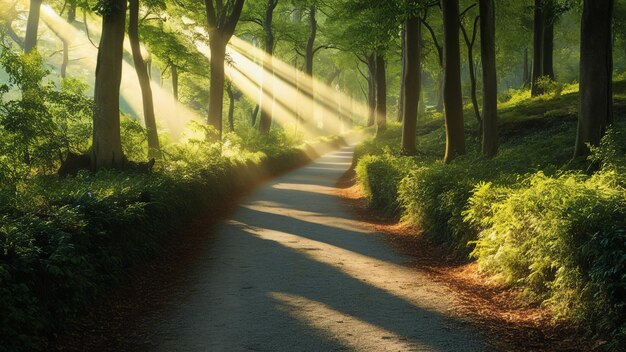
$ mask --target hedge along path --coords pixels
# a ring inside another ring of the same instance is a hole
[[[461,318],[453,314],[457,303],[452,293],[407,266],[409,258],[395,252],[380,235],[373,233],[344,209],[340,200],[335,196],[334,184],[352,163],[352,149],[347,147],[325,155],[314,163],[276,179],[262,187],[240,205],[230,217],[215,229],[211,246],[201,253],[183,286],[171,288],[177,290],[176,303],[141,317],[141,332],[130,331],[129,335],[142,336],[141,349],[160,351],[319,351],[351,350],[363,351],[488,351],[483,339]]]

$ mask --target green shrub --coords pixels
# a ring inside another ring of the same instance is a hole
[[[392,155],[389,152],[380,156],[369,155],[361,158],[356,168],[357,181],[363,186],[364,191],[372,206],[382,210],[391,215],[400,215],[400,204],[398,201],[398,186],[401,180],[407,175],[409,171],[415,168],[415,164],[411,157],[396,156]]]
[[[527,297],[551,306],[557,314],[602,325],[623,323],[623,317],[626,312],[623,298],[626,291],[626,243],[623,238],[626,227],[626,190],[620,186],[619,178],[615,172],[609,171],[596,174],[590,177],[579,173],[565,173],[559,176],[549,177],[540,172],[531,175],[514,187],[494,186],[488,182],[477,185],[464,218],[480,231],[472,256],[477,259],[480,268],[499,277],[506,283],[524,288],[524,292]]]

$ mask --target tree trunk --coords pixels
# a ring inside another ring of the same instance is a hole
[[[408,18],[403,27],[401,41],[402,58],[401,59],[401,81],[400,92],[398,102],[398,110],[397,121],[402,123],[404,116],[404,101],[406,85],[406,82],[404,78],[406,73],[406,59],[407,55],[406,53],[407,47],[406,40],[407,24]]]
[[[76,19],[76,0],[69,0],[68,3],[69,6],[68,11],[68,15],[67,19],[68,23],[72,24]]]
[[[444,162],[448,163],[458,156],[465,154],[465,143],[463,113],[463,106],[461,86],[461,74],[459,36],[459,0],[441,0],[441,6],[443,15],[444,33],[444,109],[446,132],[446,149]]]
[[[210,92],[208,114],[208,124],[216,129],[217,136],[221,141],[222,133],[223,105],[225,74],[224,67],[226,46],[226,42],[216,34],[210,41],[210,51],[211,55],[210,66],[211,71],[210,84]]]
[[[586,156],[589,152],[587,144],[597,146],[606,131],[607,127],[613,120],[612,81],[612,24],[613,0],[598,1],[594,0],[584,0],[581,28],[580,73],[580,93],[577,135],[575,149],[575,156]]]
[[[139,14],[139,0],[129,0],[129,17],[128,34],[135,68],[138,78],[142,95],[144,120],[147,134],[148,146],[148,158],[160,158],[160,148],[154,108],[153,97],[148,70],[142,56],[140,45],[138,28]]]
[[[404,154],[413,155],[416,153],[416,134],[418,107],[420,97],[421,83],[421,26],[419,18],[414,15],[407,18],[405,22],[404,40],[405,46],[403,61],[404,65],[403,70],[403,95],[402,99],[403,103],[402,149]]]
[[[480,17],[478,15],[473,22],[472,34],[472,38],[469,37],[465,28],[462,23],[460,27],[462,31],[464,39],[466,43],[467,47],[468,63],[470,82],[470,94],[473,108],[475,116],[477,120],[479,126],[479,130],[482,131],[482,121],[478,104],[477,96],[476,81],[476,73],[474,63],[473,47],[475,43],[476,33],[478,22]]]
[[[170,64],[171,70],[172,85],[173,95],[176,102],[179,102],[179,78],[178,69],[176,65],[172,64]]]
[[[30,0],[30,5],[26,31],[24,43],[24,52],[28,54],[30,52],[36,47],[37,43],[37,39],[39,23],[40,13],[40,8],[43,0]]]
[[[269,77],[269,81],[264,79],[261,85],[262,93],[260,103],[261,106],[260,111],[261,112],[259,126],[259,131],[264,134],[268,133],[271,127],[272,123],[274,100],[274,76],[273,53],[274,43],[275,41],[272,26],[273,16],[273,12],[278,2],[277,0],[268,0],[268,6],[266,10],[265,18],[263,25],[266,36],[265,41],[265,49],[266,55],[263,61],[263,77]],[[266,90],[263,86],[269,86]]]
[[[483,91],[482,153],[488,157],[492,157],[496,155],[498,150],[497,112],[497,79],[495,41],[495,8],[494,0],[479,0],[480,24],[481,41],[480,39],[481,51]]]
[[[370,55],[367,60],[368,62],[368,71],[369,75],[368,88],[368,99],[369,111],[367,123],[367,126],[373,126],[376,121],[376,101],[377,95],[376,76],[376,63],[374,55]]]
[[[529,86],[530,81],[529,76],[529,65],[528,54],[528,50],[526,47],[524,50],[523,64],[523,68],[522,87],[524,87],[525,88]]]
[[[123,47],[125,32],[126,11],[127,5],[126,0],[108,0],[112,10],[102,17],[102,33],[99,46],[95,76],[94,99],[95,108],[93,126],[92,168],[96,170],[107,168],[123,168],[125,159],[122,150],[120,129],[119,95],[122,71]]]
[[[387,104],[386,100],[387,96],[386,79],[385,59],[383,54],[376,54],[376,121],[377,123],[376,136],[381,136],[387,129],[386,123],[387,125]]]
[[[258,105],[257,103],[251,115],[251,126],[255,126],[256,125],[256,121],[258,113],[260,109],[259,103]]]
[[[305,85],[306,102],[305,107],[306,113],[310,114],[311,121],[308,123],[317,123],[315,120],[315,94],[313,80],[312,82],[313,72],[314,46],[317,30],[316,9],[313,4],[310,8],[309,16],[310,24],[310,35],[307,44],[305,62],[305,72],[308,76],[305,80]]]
[[[232,86],[231,84],[228,84],[226,88],[226,92],[227,92],[229,98],[229,102],[228,117],[227,116],[230,131],[233,132],[235,131],[234,122],[234,109],[235,99]]]
[[[551,80],[555,80],[554,68],[553,63],[554,39],[554,24],[551,20],[549,23],[546,23],[544,32],[543,61],[543,76],[548,76]]]
[[[533,47],[533,60],[532,73],[531,92],[531,96],[539,96],[542,92],[538,84],[538,80],[543,74],[543,64],[544,34],[545,30],[544,25],[544,19],[542,6],[543,6],[542,0],[535,0],[534,11]]]

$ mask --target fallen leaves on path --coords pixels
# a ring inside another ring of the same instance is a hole
[[[582,329],[566,322],[555,320],[548,308],[524,302],[520,297],[520,291],[502,286],[495,280],[480,273],[476,263],[461,263],[449,257],[445,250],[433,243],[417,229],[370,208],[362,190],[355,182],[353,170],[349,170],[338,182],[336,192],[344,201],[347,207],[363,221],[377,232],[389,235],[387,238],[391,244],[412,258],[412,265],[415,269],[428,274],[433,280],[442,284],[454,291],[459,301],[457,313],[470,319],[481,331],[485,331],[491,346],[500,351],[594,351],[594,341],[585,337]]]

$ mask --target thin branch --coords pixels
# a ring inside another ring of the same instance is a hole
[[[86,11],[87,10],[83,9],[83,23],[85,28],[85,32],[87,37],[89,41],[94,47],[94,48],[99,49],[98,45],[95,44],[92,40],[90,36],[88,24],[87,19]]]

